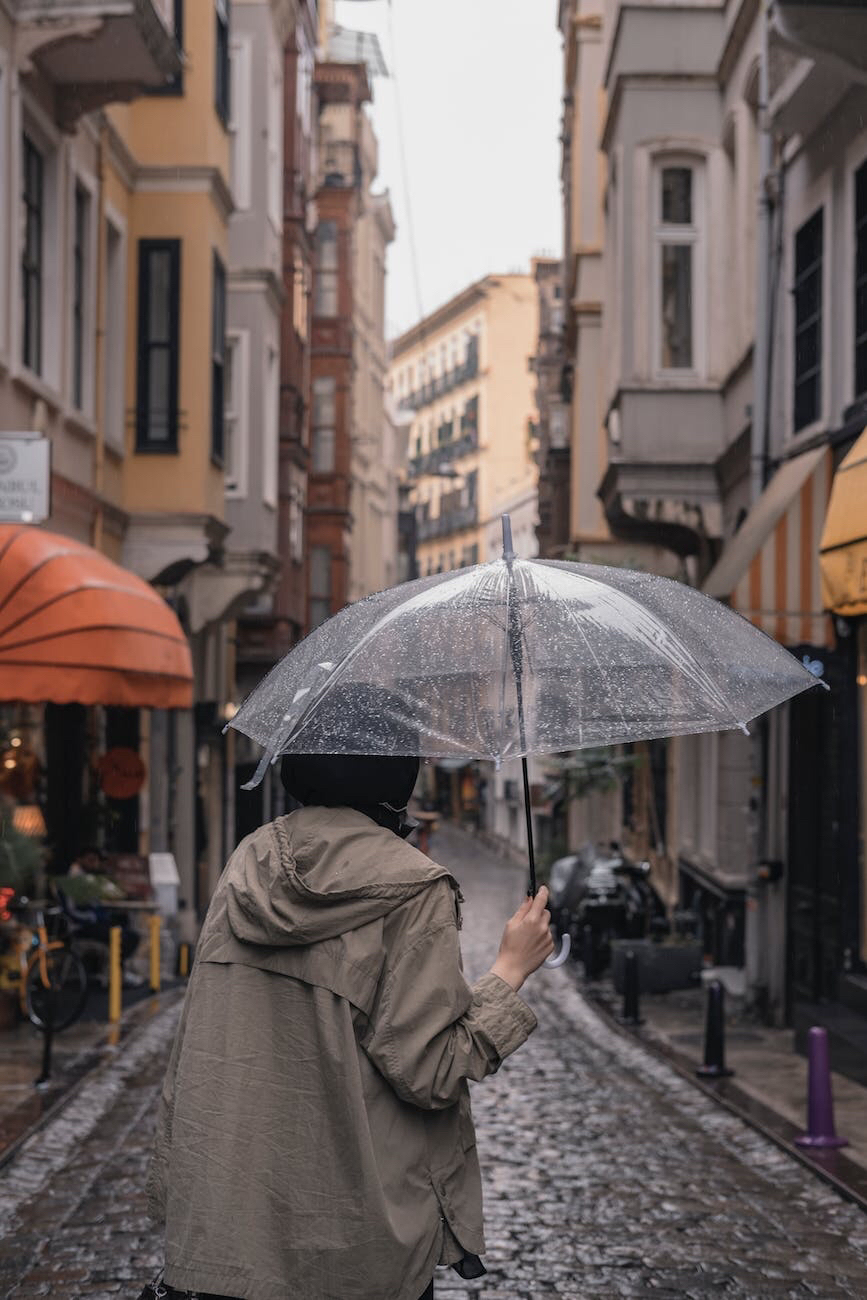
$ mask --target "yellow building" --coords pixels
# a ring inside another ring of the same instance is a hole
[[[529,274],[490,275],[474,283],[393,342],[389,379],[395,404],[412,419],[409,431],[409,472],[416,515],[417,561],[419,575],[450,570],[486,559],[487,526],[508,501],[536,482],[533,441],[535,413],[534,380],[529,367],[538,332],[538,304],[535,283]]]

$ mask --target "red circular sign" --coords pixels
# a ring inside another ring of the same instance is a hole
[[[135,750],[125,747],[115,747],[105,753],[99,760],[98,765],[101,787],[107,796],[117,799],[125,799],[133,797],[139,792],[144,783],[146,771],[143,761]]]

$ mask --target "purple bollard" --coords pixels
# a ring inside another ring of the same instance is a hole
[[[813,1027],[809,1030],[808,1043],[808,1132],[795,1138],[796,1145],[811,1148],[835,1148],[848,1145],[848,1140],[836,1135],[833,1114],[833,1104],[827,1030],[822,1027]]]

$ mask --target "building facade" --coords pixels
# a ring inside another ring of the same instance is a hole
[[[409,472],[416,512],[416,557],[420,577],[479,562],[486,552],[488,523],[501,513],[502,503],[537,483],[534,456],[535,407],[530,359],[536,348],[538,299],[531,275],[492,275],[476,282],[393,342],[390,369],[391,388],[396,402],[413,416],[409,431]]]
[[[637,769],[620,817],[659,842],[656,880],[668,902],[694,907],[709,961],[745,970],[749,997],[770,1020],[830,1025],[842,1069],[855,1058],[858,1008],[864,1006],[864,860],[858,749],[857,603],[837,606],[820,585],[819,549],[836,469],[864,424],[863,314],[859,294],[865,139],[859,6],[845,5],[831,17],[821,5],[778,2],[769,21],[766,8],[740,0],[669,8],[610,1],[593,14],[580,5],[561,5],[560,20],[567,46],[566,111],[578,110],[573,73],[586,44],[598,44],[598,69],[581,102],[599,105],[603,164],[601,404],[605,440],[603,462],[594,487],[614,542],[641,549],[642,566],[678,577],[731,604],[824,676],[832,691],[808,693],[754,724],[749,738],[734,732],[655,743]],[[575,455],[586,449],[586,422],[574,422],[579,399],[572,392],[572,509],[576,509]],[[573,153],[578,123],[566,135]],[[581,45],[570,64],[569,40]],[[641,783],[643,811],[634,806]]]

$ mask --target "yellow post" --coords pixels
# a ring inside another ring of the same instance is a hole
[[[189,944],[185,942],[181,942],[179,950],[179,974],[183,979],[189,976]]]
[[[150,986],[152,991],[159,992],[160,988],[160,938],[161,918],[159,914],[154,914],[148,917],[150,953]]]
[[[111,926],[110,931],[109,958],[109,989],[108,1014],[110,1023],[119,1021],[121,1014],[121,992],[122,980],[121,957],[121,926]]]

